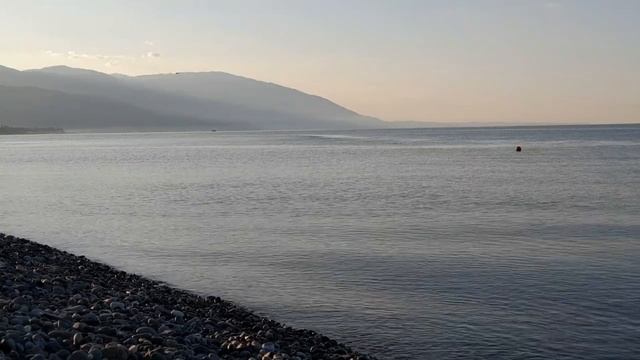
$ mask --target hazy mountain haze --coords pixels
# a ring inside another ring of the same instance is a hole
[[[46,97],[52,103],[60,100],[61,104],[48,104],[56,109],[67,108],[69,100],[80,102],[63,127],[70,129],[84,129],[125,128],[128,120],[132,130],[140,130],[146,123],[152,129],[226,129],[245,130],[268,129],[336,129],[384,127],[385,123],[379,120],[362,116],[321,97],[305,94],[296,90],[228,74],[206,73],[152,75],[139,77],[115,76],[95,71],[64,66],[54,66],[41,69],[19,71],[5,67],[0,70],[0,85],[8,86],[4,91],[9,94],[9,89],[28,88],[56,91],[57,96]],[[3,102],[5,112],[13,116],[5,121],[27,121],[28,107],[11,106],[12,102]],[[33,104],[34,95],[42,96],[43,92],[26,91],[22,89],[11,96],[19,104]],[[82,114],[89,116],[86,110],[89,103],[94,104],[98,122],[88,119],[84,125],[74,118]],[[115,115],[109,115],[110,106],[100,106],[106,103],[113,105],[113,114],[117,110],[123,118],[115,120]],[[34,111],[41,113],[41,104],[34,103]],[[18,114],[18,108],[25,111],[24,117]],[[43,122],[37,115],[33,122]],[[106,119],[113,119],[113,123],[109,123]],[[137,120],[136,114],[143,117]],[[159,117],[152,121],[154,115]]]
[[[68,130],[114,131],[142,130],[149,131],[176,130],[201,130],[214,124],[192,118],[171,116],[159,114],[124,103],[106,99],[82,95],[70,94],[58,91],[29,87],[14,87],[0,86],[0,121],[2,125],[19,127],[38,128],[62,128]],[[218,128],[234,128],[228,124],[220,122],[216,124]]]
[[[251,104],[256,108],[268,110],[279,110],[286,109],[293,113],[315,116],[344,116],[344,117],[357,115],[356,113],[318,96],[306,94],[297,90],[284,87],[276,84],[263,82],[222,72],[186,73],[181,73],[139,76],[129,78],[133,83],[141,84],[152,89],[162,89],[181,94],[185,94],[208,99],[227,102],[233,104]]]

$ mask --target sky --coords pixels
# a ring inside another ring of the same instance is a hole
[[[201,0],[54,0],[0,0],[0,64],[20,70],[62,64],[110,73],[141,74],[192,71],[222,71],[288,86],[327,98],[360,113],[392,121],[507,123],[593,123],[640,122],[640,1],[634,0],[332,0]]]

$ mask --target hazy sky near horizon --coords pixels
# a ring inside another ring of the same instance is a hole
[[[389,120],[404,120],[450,122],[640,122],[640,1],[632,0],[386,0],[250,0],[218,1],[174,0],[106,1],[60,0],[56,1],[0,0],[0,65],[25,69],[61,64],[112,73],[139,74],[185,71],[222,71],[281,84],[326,97],[355,111]]]

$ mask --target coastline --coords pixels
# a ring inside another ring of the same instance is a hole
[[[60,128],[36,128],[16,127],[12,127],[8,126],[0,125],[0,135],[21,135],[44,134],[62,134],[66,132]]]
[[[295,329],[257,315],[237,305],[214,296],[204,297],[135,275],[124,272],[103,264],[25,239],[0,233],[0,360],[29,358],[34,360],[139,359],[248,359],[265,360],[288,359],[295,360],[318,359],[373,359],[312,330]]]

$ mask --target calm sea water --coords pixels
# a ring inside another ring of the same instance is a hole
[[[0,231],[27,237],[200,293],[221,296],[293,326],[318,330],[384,359],[492,358],[617,359],[640,358],[640,126],[563,127],[281,132],[98,134],[0,136]],[[524,147],[522,154],[514,151],[516,143]]]

